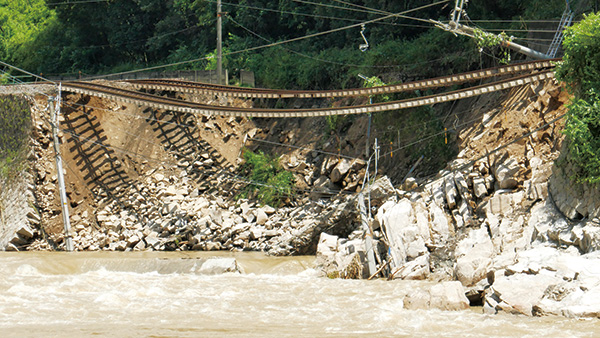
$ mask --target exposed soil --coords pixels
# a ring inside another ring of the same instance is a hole
[[[341,156],[366,159],[368,116],[339,117],[335,123],[324,118],[265,119],[211,118],[161,111],[78,94],[63,94],[61,150],[65,164],[65,174],[72,219],[89,219],[88,226],[100,227],[92,216],[112,201],[126,202],[132,185],[142,191],[145,177],[157,171],[167,176],[180,174],[182,170],[189,170],[190,183],[201,193],[233,198],[238,192],[221,177],[234,178],[243,146],[282,156],[282,161],[287,163],[293,158],[306,163],[313,173],[298,172],[297,187],[310,191],[315,180],[334,159],[337,164]],[[420,155],[427,156],[411,175],[421,180],[435,174],[446,165],[445,158],[452,159],[457,153],[460,160],[475,160],[488,152],[540,126],[563,113],[567,96],[554,86],[539,84],[538,88],[526,87],[436,106],[427,113],[431,121],[414,119],[423,111],[402,111],[386,114],[383,119],[373,115],[369,152],[373,153],[372,145],[377,137],[380,145],[379,173],[388,175],[396,186],[400,184]],[[51,243],[53,238],[59,240],[63,232],[59,198],[56,192],[56,174],[48,113],[42,110],[47,106],[47,97],[38,94],[33,111],[36,161],[33,167],[38,188],[37,201],[41,211],[43,229]],[[509,146],[494,156],[526,157],[527,152],[550,153],[558,149],[561,138],[559,123]],[[274,102],[255,102],[215,97],[185,95],[178,97],[203,103],[247,107],[257,104],[282,104]],[[363,102],[365,97],[334,102],[318,101],[302,103],[313,106],[342,105]],[[355,192],[361,187],[346,180],[336,185],[339,190],[349,187]],[[190,169],[200,158],[203,162],[202,170]],[[436,122],[435,128],[423,124],[430,122]],[[301,102],[287,103],[300,108]],[[351,179],[363,180],[360,173]]]

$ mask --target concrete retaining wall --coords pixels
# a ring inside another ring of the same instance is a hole
[[[33,177],[25,172],[23,172],[9,182],[5,181],[0,181],[0,250],[23,250],[25,247],[35,235],[35,229],[39,228],[40,217],[34,206],[34,193]]]

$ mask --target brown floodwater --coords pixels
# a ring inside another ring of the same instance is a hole
[[[401,296],[411,284],[399,282],[352,280],[335,280],[318,277],[312,268],[314,257],[268,257],[258,253],[216,253],[187,252],[171,253],[141,252],[119,253],[112,252],[64,253],[35,252],[19,253],[0,252],[0,337],[281,337],[572,337],[600,337],[600,320],[581,320],[558,317],[534,318],[510,315],[483,315],[480,308],[457,312],[410,310],[403,309]],[[240,274],[203,275],[198,271],[203,261],[212,257],[235,257],[245,272]]]

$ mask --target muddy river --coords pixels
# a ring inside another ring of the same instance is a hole
[[[207,258],[215,257],[215,253],[47,253],[0,253],[0,337],[222,337],[526,337],[600,337],[600,320],[580,320],[552,317],[536,318],[508,315],[483,315],[480,307],[458,312],[404,310],[398,294],[409,286],[402,282],[338,280],[317,277],[312,267],[313,257],[275,258],[256,253],[223,253],[216,256],[235,257],[245,272],[241,274],[202,275],[198,269]]]

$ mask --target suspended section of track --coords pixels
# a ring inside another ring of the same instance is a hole
[[[138,89],[155,90],[228,96],[233,97],[256,98],[326,98],[377,95],[449,86],[499,76],[512,75],[525,72],[538,71],[553,68],[555,62],[561,59],[534,61],[492,68],[436,78],[393,85],[365,88],[317,91],[281,90],[237,87],[176,80],[132,80],[126,81]]]
[[[292,109],[244,108],[212,106],[160,96],[93,83],[76,81],[63,83],[64,91],[94,96],[166,110],[211,116],[255,117],[274,118],[310,117],[372,113],[416,107],[462,99],[511,88],[549,79],[554,77],[553,69],[555,60],[542,60],[529,62],[425,80],[395,85],[367,88],[331,91],[298,91],[242,88],[238,87],[213,85],[171,80],[155,80],[129,81],[135,88],[197,93],[227,95],[235,97],[258,98],[317,98],[374,95],[448,86],[499,76],[512,75],[518,73],[529,73],[491,83],[433,95],[383,103],[332,108]]]

